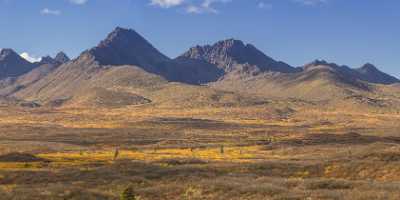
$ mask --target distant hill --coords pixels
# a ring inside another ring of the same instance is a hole
[[[353,69],[346,66],[340,66],[334,63],[329,63],[325,61],[316,60],[302,67],[301,71],[293,73],[278,73],[270,72],[260,73],[256,75],[239,73],[228,73],[224,78],[217,82],[210,84],[214,88],[244,93],[261,95],[266,97],[297,98],[313,101],[359,101],[360,98],[367,99],[371,97],[376,98],[376,96],[390,96],[390,90],[382,89],[393,87],[391,86],[381,85],[382,81],[368,79],[368,77],[358,71],[358,69]],[[389,78],[385,83],[392,83]],[[385,74],[380,71],[379,74]],[[392,81],[396,81],[394,78]]]
[[[263,73],[255,75],[232,73],[225,76],[221,81],[211,84],[214,88],[251,94],[256,94],[270,97],[293,98],[297,98],[316,101],[328,100],[338,98],[342,98],[355,92],[367,92],[369,89],[369,85],[340,72],[329,66],[323,65],[315,65],[301,72],[288,74],[286,73]]]
[[[306,70],[314,65],[321,65],[328,66],[333,69],[349,77],[371,83],[382,84],[389,84],[400,83],[400,80],[381,71],[375,66],[369,63],[366,64],[359,68],[353,69],[349,67],[345,66],[340,66],[334,63],[328,63],[324,61],[317,60],[303,67],[304,70]]]

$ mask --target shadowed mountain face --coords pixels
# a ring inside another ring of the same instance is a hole
[[[355,94],[369,92],[370,90],[370,85],[359,80],[350,74],[346,73],[345,69],[332,64],[314,62],[304,67],[301,71],[294,73],[260,73],[255,75],[251,74],[235,73],[229,73],[221,80],[215,83],[211,84],[214,88],[243,93],[262,95],[268,97],[291,98],[296,98],[313,101],[322,101],[345,98],[347,96]]]
[[[41,79],[53,71],[58,67],[68,61],[70,59],[64,54],[59,54],[54,58],[47,56],[42,58],[40,62],[33,63],[34,67],[32,70],[17,77],[11,77],[0,81],[0,96],[8,96],[21,90],[28,87]]]
[[[400,83],[400,80],[377,69],[374,65],[368,63],[366,64],[360,68],[356,69],[356,71],[360,74],[360,78],[365,81],[374,83],[387,84]]]
[[[54,104],[61,105],[68,101],[69,104],[77,105],[117,105],[107,100],[107,96],[115,100],[120,96],[124,101],[121,105],[133,105],[150,101],[144,97],[137,98],[145,91],[150,91],[157,87],[165,87],[169,88],[168,81],[173,81],[194,84],[206,83],[217,80],[223,72],[215,66],[202,61],[186,59],[178,59],[172,60],[162,54],[133,30],[117,28],[104,40],[97,46],[82,53],[78,58],[63,64],[33,83],[26,87],[20,87],[16,90],[7,91],[8,94],[18,98],[41,102],[43,104]],[[192,88],[198,86],[186,86],[181,87],[184,92],[187,89],[193,91],[197,91]],[[55,59],[47,58],[43,60],[52,63]],[[99,98],[103,99],[101,104],[97,102]],[[173,95],[173,93],[160,95],[165,96]]]
[[[8,77],[16,77],[28,72],[37,66],[27,61],[21,57],[14,51],[11,49],[1,49],[0,54],[0,79],[2,79]]]
[[[231,39],[227,40],[221,41],[213,45],[199,46],[194,47],[179,57],[182,58],[188,58],[192,59],[205,61],[215,65],[227,72],[238,70],[243,70],[243,66],[247,66],[249,68],[255,68],[255,69],[263,72],[268,71],[288,73],[298,71],[294,68],[285,63],[276,61],[273,59],[267,56],[252,45],[248,44],[244,44],[242,41]]]
[[[41,58],[40,62],[39,62],[33,63],[38,66],[46,64],[60,65],[70,61],[69,57],[63,52],[59,52],[53,59],[51,56],[46,56]]]
[[[360,69],[355,69],[345,66],[341,66],[334,63],[329,63],[325,61],[316,60],[300,68],[299,72],[291,73],[268,73],[270,72],[256,74],[228,73],[224,78],[217,82],[212,84],[213,87],[230,91],[243,92],[275,97],[289,98],[298,98],[308,100],[327,101],[331,101],[343,99],[348,99],[355,96],[361,96],[365,98],[370,95],[381,94],[378,88],[387,87],[386,85],[377,85],[374,83],[385,84],[397,83],[398,80],[381,72],[374,67],[369,66],[367,72],[361,72]]]
[[[54,60],[59,63],[63,63],[62,64],[70,61],[70,59],[64,52],[60,52],[55,56]]]
[[[361,67],[362,68],[353,69],[349,67],[345,66],[340,66],[334,63],[329,63],[325,61],[324,61],[317,60],[313,62],[304,66],[303,68],[306,72],[307,71],[314,68],[316,66],[324,66],[325,68],[329,68],[343,75],[348,77],[348,79],[356,79],[371,83],[382,84],[388,84],[399,83],[400,81],[400,80],[383,72],[379,70],[373,65],[368,63]]]
[[[115,66],[130,65],[140,66],[147,71],[156,73],[160,71],[157,66],[161,63],[168,62],[169,58],[164,55],[157,50],[152,45],[136,32],[133,30],[117,27],[114,31],[109,34],[105,40],[101,41],[99,45],[89,50],[87,53],[93,56],[95,60],[101,65],[111,65]]]
[[[224,71],[216,66],[205,61],[187,58],[177,58],[175,59],[163,64],[165,64],[163,68],[165,70],[159,74],[163,76],[168,80],[198,85],[199,84],[205,84],[211,82],[215,82],[224,75]]]
[[[130,65],[139,67],[148,72],[162,76],[168,80],[193,84],[199,84],[214,81],[220,77],[222,73],[216,66],[201,61],[186,59],[178,59],[172,60],[161,53],[155,48],[145,39],[132,29],[124,29],[119,27],[109,34],[105,40],[101,41],[99,45],[83,53],[78,59],[92,59],[102,66],[115,66]]]

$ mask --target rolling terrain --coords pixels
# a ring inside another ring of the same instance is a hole
[[[254,46],[235,39],[222,40],[212,45],[196,46],[176,58],[168,58],[135,31],[118,27],[96,46],[82,52],[78,57],[71,60],[62,52],[54,58],[46,57],[37,63],[29,63],[16,54],[0,57],[0,199],[120,199],[121,194],[132,189],[136,199],[200,200],[286,199],[399,199],[400,177],[400,81],[370,64],[355,68],[317,60],[296,68],[267,56]],[[1,55],[8,55],[11,50],[3,50]]]

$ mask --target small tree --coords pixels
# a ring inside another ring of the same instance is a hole
[[[132,187],[129,187],[127,188],[123,191],[121,195],[120,200],[137,200],[136,195],[135,197],[134,191]]]

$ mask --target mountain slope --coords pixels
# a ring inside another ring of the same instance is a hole
[[[41,62],[48,62],[48,65],[41,65],[36,69],[21,76],[0,82],[0,93],[8,96],[50,105],[62,106],[102,106],[109,107],[147,104],[151,103],[164,104],[189,105],[194,104],[201,105],[248,103],[271,97],[288,98],[295,98],[313,101],[335,101],[340,100],[374,102],[370,97],[385,93],[386,85],[378,85],[374,83],[391,83],[397,80],[381,72],[374,67],[368,66],[357,69],[317,60],[302,67],[295,68],[267,56],[253,46],[234,39],[217,42],[213,45],[199,46],[192,48],[181,56],[171,59],[161,53],[135,31],[129,29],[117,28],[98,45],[84,52],[74,60],[62,64],[56,60],[68,61],[68,56],[61,54],[54,59],[50,57],[43,58]]]
[[[243,92],[271,97],[292,98],[298,98],[307,100],[318,101],[331,100],[335,98],[342,98],[357,93],[367,93],[371,90],[370,85],[355,78],[336,65],[323,62],[314,62],[305,66],[301,72],[293,73],[272,73],[268,72],[255,75],[232,73],[229,74],[219,81],[210,85],[216,88],[232,91]]]
[[[84,52],[77,58],[60,66],[37,81],[27,87],[22,88],[10,95],[22,99],[38,102],[43,105],[62,106],[88,106],[115,107],[153,103],[179,106],[188,105],[201,105],[237,103],[235,99],[241,99],[240,102],[245,102],[247,98],[240,98],[235,94],[228,92],[220,92],[205,86],[189,85],[184,83],[197,84],[215,80],[221,75],[222,71],[213,65],[201,61],[186,59],[179,59],[171,60],[160,53],[144,40],[131,30],[118,28],[96,47]],[[183,83],[170,82],[179,81]],[[248,101],[253,102],[254,98]]]
[[[28,72],[34,68],[36,67],[36,65],[32,63],[31,63],[19,56],[16,52],[11,49],[1,49],[0,52],[0,79],[2,79],[8,77],[16,77]]]
[[[63,64],[68,61],[67,56],[59,53],[58,56],[61,55],[64,59],[54,59],[49,56],[43,57],[40,62],[33,63],[36,67],[30,71],[26,73],[16,77],[12,77],[0,80],[0,96],[8,96],[19,91],[20,90],[25,88],[38,81],[54,70],[59,66]]]
[[[361,79],[365,81],[373,83],[386,84],[400,83],[400,80],[379,70],[373,65],[369,63],[368,63],[359,68],[355,70],[359,73]]]
[[[170,81],[174,81],[197,85],[200,84],[205,84],[211,82],[215,82],[224,75],[224,71],[216,66],[210,63],[200,60],[193,59],[189,58],[180,57],[165,63],[164,64],[163,70],[160,74]]]
[[[400,81],[400,80],[381,71],[376,67],[372,64],[368,63],[359,68],[354,69],[346,66],[340,66],[334,63],[329,63],[325,61],[317,60],[305,66],[304,65],[303,70],[308,70],[308,69],[313,67],[314,66],[327,66],[332,69],[348,77],[348,79],[356,79],[370,83],[377,84],[386,84],[386,85],[390,84],[399,83]]]

